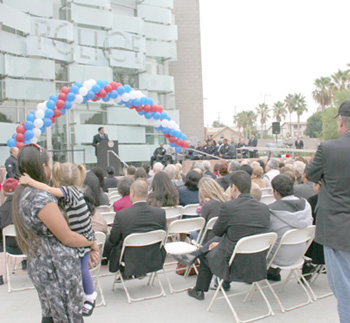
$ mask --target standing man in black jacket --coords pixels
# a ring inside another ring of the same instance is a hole
[[[19,150],[17,147],[13,147],[11,148],[10,149],[10,157],[6,160],[5,165],[6,171],[7,173],[6,178],[16,178],[17,172],[17,155]]]
[[[255,134],[251,134],[251,138],[249,139],[248,146],[253,147],[257,147],[257,144],[258,142],[255,136]],[[252,158],[256,158],[256,152],[258,151],[254,150],[249,150],[249,157]]]
[[[350,241],[349,237],[350,227],[350,191],[349,187],[350,179],[350,101],[345,101],[340,105],[337,116],[338,120],[338,133],[340,138],[323,142],[319,146],[313,160],[305,170],[306,175],[310,181],[317,183],[321,180],[321,186],[318,197],[318,203],[316,209],[316,232],[315,241],[324,246],[325,264],[326,262],[328,281],[338,301],[338,311],[341,323],[350,322]]]
[[[97,147],[103,139],[109,141],[108,135],[104,132],[104,128],[103,127],[99,127],[98,130],[98,134],[96,134],[93,138],[93,142],[92,144],[95,148],[95,154],[97,157]]]

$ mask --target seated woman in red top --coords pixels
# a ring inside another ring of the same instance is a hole
[[[125,177],[119,181],[118,184],[118,190],[119,194],[123,197],[121,199],[113,203],[113,208],[115,212],[117,212],[130,207],[133,205],[131,201],[129,196],[130,194],[130,188],[131,184],[135,181],[131,178],[129,177]]]

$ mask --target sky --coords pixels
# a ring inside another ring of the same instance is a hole
[[[271,108],[276,101],[283,101],[288,94],[300,93],[306,97],[308,112],[301,116],[301,121],[306,121],[317,109],[317,105],[313,99],[314,81],[322,76],[329,76],[340,70],[348,69],[347,65],[350,61],[350,25],[349,20],[350,0],[214,0],[216,1],[200,0],[200,11],[204,109],[204,126],[211,126],[213,121],[218,119],[229,126],[233,126],[233,115],[242,111],[254,110],[261,103],[265,103]],[[295,113],[291,121],[297,121]],[[276,120],[269,119],[269,123]]]

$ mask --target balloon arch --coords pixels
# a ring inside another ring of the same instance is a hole
[[[176,152],[181,152],[183,148],[187,148],[189,143],[186,139],[186,135],[181,132],[178,124],[169,117],[167,113],[163,111],[163,107],[155,104],[152,99],[147,97],[140,91],[136,91],[127,84],[123,85],[120,83],[103,80],[96,81],[92,79],[82,82],[77,82],[70,87],[63,87],[60,93],[50,96],[49,100],[39,103],[36,110],[26,116],[26,121],[16,128],[16,133],[6,142],[9,147],[16,147],[20,149],[26,144],[37,143],[39,136],[47,130],[45,129],[55,123],[56,119],[65,114],[67,110],[74,108],[78,104],[85,103],[90,100],[95,102],[99,100],[106,102],[114,102],[119,105],[123,105],[131,109],[136,110],[138,114],[144,116],[149,124],[154,126],[156,130],[161,132],[164,137],[168,139],[170,146],[175,148]]]

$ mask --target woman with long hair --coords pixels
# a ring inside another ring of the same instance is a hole
[[[161,171],[156,174],[153,179],[151,186],[152,192],[148,196],[148,204],[152,206],[163,207],[169,207],[173,206],[178,205],[179,201],[179,194],[176,188],[168,176],[164,171]]]
[[[97,242],[87,240],[84,236],[70,230],[67,221],[58,208],[56,198],[47,192],[27,186],[19,186],[16,191],[13,203],[13,219],[16,229],[18,246],[28,258],[28,273],[38,293],[42,311],[42,322],[82,322],[83,296],[82,279],[77,247],[90,247],[92,251],[90,255],[92,262],[99,262]],[[33,145],[22,147],[18,155],[17,164],[20,175],[26,173],[36,181],[47,184],[51,176],[51,166],[47,153],[40,151],[40,147]]]
[[[184,186],[178,189],[179,193],[179,201],[180,205],[185,206],[189,204],[198,204],[199,202],[198,189],[198,185],[200,178],[201,180],[201,175],[196,171],[192,170],[187,173]]]

